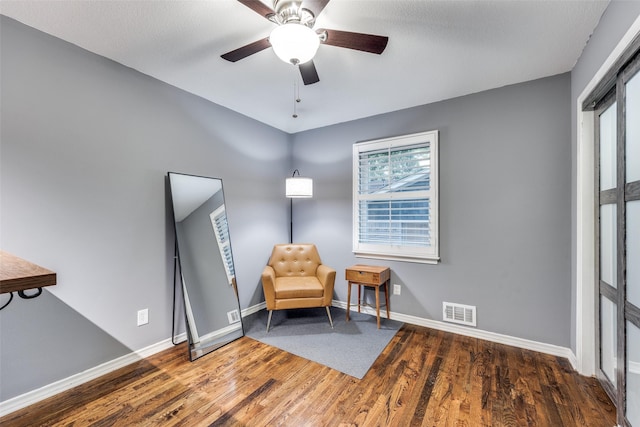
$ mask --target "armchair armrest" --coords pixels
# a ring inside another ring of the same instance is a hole
[[[267,306],[268,310],[275,310],[275,271],[272,267],[268,265],[264,267],[261,277],[265,299]]]
[[[325,305],[330,305],[332,300],[336,274],[336,270],[324,264],[320,264],[317,269],[317,276],[322,285],[324,289],[324,301]]]

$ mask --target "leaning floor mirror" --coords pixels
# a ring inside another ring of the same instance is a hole
[[[190,360],[194,360],[244,335],[240,312],[234,266],[221,179],[205,177],[169,172],[168,175],[175,228],[177,262],[174,277],[177,286],[181,286],[183,296]]]

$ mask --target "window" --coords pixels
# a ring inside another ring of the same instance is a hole
[[[228,230],[228,226],[225,207],[224,204],[210,214],[210,216],[214,231],[222,258],[229,285],[233,285],[233,281],[235,274],[229,237]]]
[[[353,199],[354,207],[353,248],[357,256],[428,263],[435,263],[439,260],[438,241],[438,174],[437,170],[438,150],[438,131],[426,132],[353,144]]]

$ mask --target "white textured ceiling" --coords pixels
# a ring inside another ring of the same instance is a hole
[[[183,1],[49,0],[1,0],[0,13],[199,96],[287,132],[292,133],[428,103],[569,71],[576,62],[608,3],[602,0],[467,0],[331,0],[317,19],[315,27],[385,35],[390,39],[382,56],[322,44],[314,60],[320,79],[318,84],[300,87],[299,118],[293,119],[294,80],[301,81],[295,67],[281,62],[269,48],[233,64],[221,59],[221,54],[268,36],[274,25],[236,0]]]

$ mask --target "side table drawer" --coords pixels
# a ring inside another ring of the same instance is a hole
[[[346,280],[349,281],[364,283],[376,283],[374,284],[380,283],[380,274],[378,273],[365,271],[351,270],[346,270]]]

